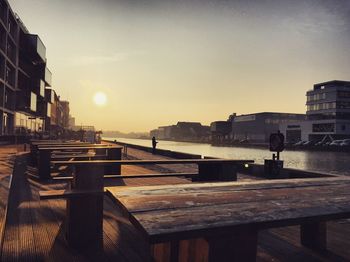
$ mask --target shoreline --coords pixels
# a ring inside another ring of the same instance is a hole
[[[238,148],[243,148],[260,149],[269,150],[269,144],[261,144],[263,143],[256,144],[252,143],[242,144],[214,144],[207,142],[196,141],[180,140],[173,140],[157,139],[157,141],[177,142],[190,143],[198,144],[209,145],[213,147],[217,147]],[[333,147],[329,146],[325,147],[321,146],[295,146],[285,145],[285,150],[283,151],[298,151],[321,152],[350,152],[350,146],[348,147]],[[126,139],[143,140],[147,140],[149,139],[141,138],[127,138],[121,137],[116,140],[119,142],[118,139]],[[112,142],[114,138],[106,137],[101,139],[106,140]]]

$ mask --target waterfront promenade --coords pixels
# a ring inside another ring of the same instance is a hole
[[[6,224],[0,261],[107,261],[111,260],[118,261],[145,261],[149,258],[148,247],[145,242],[126,218],[125,219],[106,196],[104,202],[103,238],[104,242],[103,250],[98,251],[91,249],[80,252],[67,247],[64,237],[65,200],[39,200],[38,190],[64,189],[68,188],[68,182],[56,181],[41,182],[37,178],[37,170],[26,166],[25,160],[18,155],[16,166],[12,181],[7,220]],[[299,227],[288,227],[262,231],[259,235],[257,261],[346,261],[350,259],[350,222],[346,220],[328,223],[328,251],[321,253],[315,252],[300,245]],[[148,174],[161,172],[192,172],[197,171],[193,165],[172,165],[171,169],[167,166],[157,166],[150,168],[131,166],[122,166],[122,174],[126,176],[130,174]],[[168,178],[138,178],[117,180],[111,179],[105,181],[105,185],[111,186],[120,185],[146,185],[167,184],[190,183],[184,178]],[[7,183],[12,170],[12,162],[8,157],[16,152],[15,148],[7,147],[0,159],[1,175],[5,174]],[[151,154],[140,150],[128,148],[128,159],[167,159],[167,157]],[[3,201],[1,207],[7,204]]]

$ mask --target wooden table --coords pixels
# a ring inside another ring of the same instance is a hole
[[[51,161],[51,165],[60,166],[65,165],[70,166],[74,165],[103,166],[107,167],[111,165],[160,165],[183,164],[196,164],[198,167],[198,175],[196,179],[200,181],[237,181],[237,172],[238,168],[255,162],[252,160],[222,159],[168,159],[166,160],[122,160],[118,161],[114,160],[103,160],[81,161]]]
[[[156,261],[191,261],[204,258],[210,261],[255,261],[257,249],[257,236],[260,229],[294,225],[301,225],[301,241],[303,245],[316,249],[324,249],[326,245],[326,225],[325,221],[330,220],[350,217],[350,177],[336,177],[334,178],[297,179],[249,182],[242,183],[234,182],[202,183],[136,187],[106,187],[107,193],[125,213],[149,243]]]
[[[39,178],[44,180],[45,179],[51,179],[50,168],[51,154],[54,152],[71,152],[69,153],[76,152],[87,152],[92,149],[96,153],[102,154],[100,153],[105,151],[106,159],[111,161],[116,160],[121,160],[121,151],[122,147],[118,146],[109,146],[99,145],[79,146],[71,146],[65,147],[55,146],[40,148],[38,150],[38,170]],[[120,165],[114,164],[109,167],[105,172],[112,174],[120,174]],[[74,158],[74,154],[71,154],[71,157]],[[69,157],[66,154],[65,157]]]

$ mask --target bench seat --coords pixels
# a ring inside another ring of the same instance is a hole
[[[66,199],[79,197],[83,197],[97,195],[103,195],[104,193],[103,191],[99,191],[81,190],[49,190],[45,191],[39,191],[39,195],[41,200],[54,199]]]

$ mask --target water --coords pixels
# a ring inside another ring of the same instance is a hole
[[[285,151],[281,153],[281,159],[284,160],[284,166],[287,167],[312,171],[316,171],[344,175],[350,175],[350,154],[345,152],[294,151]],[[204,144],[183,142],[167,141],[158,141],[157,148],[175,151],[195,154],[199,154],[203,156],[209,156],[222,158],[243,159],[251,159],[260,164],[264,162],[264,159],[271,159],[272,153],[265,149],[234,147],[222,147],[212,146],[209,144]],[[119,138],[108,138],[104,138],[112,141],[116,139],[117,141],[151,147],[151,140]]]

